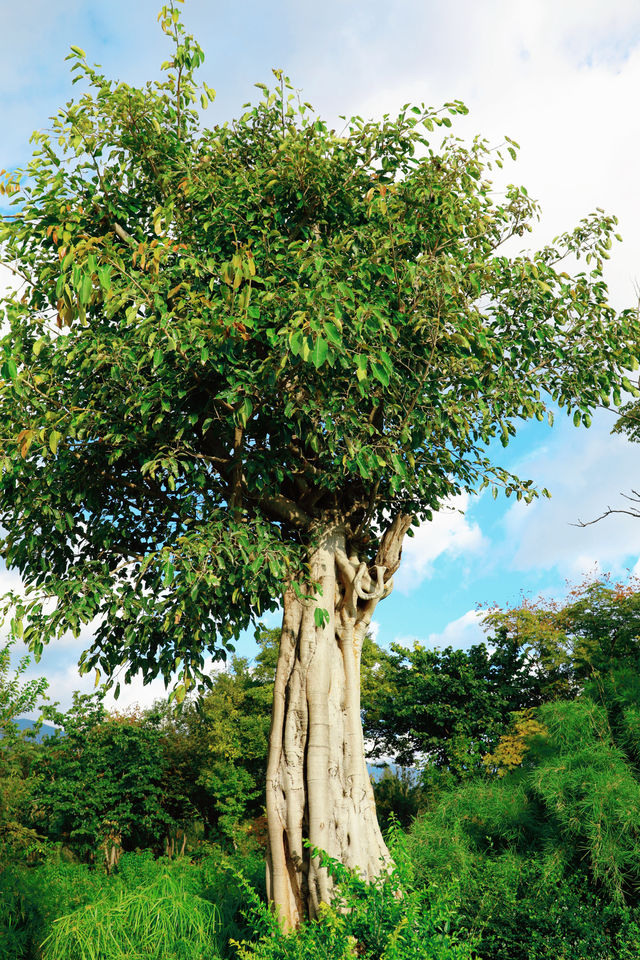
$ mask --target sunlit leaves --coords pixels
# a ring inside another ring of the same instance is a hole
[[[620,373],[633,364],[633,317],[610,310],[600,274],[616,221],[599,212],[534,256],[504,257],[499,247],[507,236],[523,236],[538,210],[522,187],[494,196],[487,176],[497,156],[483,139],[468,146],[440,136],[465,106],[455,101],[436,111],[420,105],[377,123],[353,118],[339,136],[311,110],[284,75],[234,123],[204,130],[196,107],[215,94],[194,80],[203,53],[168,7],[159,20],[175,46],[162,80],[140,89],[114,83],[72,50],[73,73],[86,79],[87,92],[58,112],[48,133],[36,134],[27,195],[17,172],[0,178],[6,192],[16,192],[15,214],[0,223],[6,254],[32,282],[4,303],[7,333],[0,347],[0,418],[3,442],[0,518],[7,531],[2,554],[34,589],[23,615],[32,644],[93,624],[96,640],[83,665],[110,675],[123,663],[148,675],[197,677],[210,653],[224,657],[240,629],[276,605],[286,582],[306,583],[305,542],[326,519],[340,517],[365,558],[373,561],[383,525],[398,510],[427,521],[444,498],[484,484],[530,500],[536,490],[489,459],[485,446],[497,437],[506,445],[520,419],[544,419],[550,397],[583,423],[610,392],[629,388]],[[555,265],[567,255],[590,256],[589,270],[572,279]]]

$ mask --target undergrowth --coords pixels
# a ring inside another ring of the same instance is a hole
[[[294,933],[285,934],[265,899],[259,858],[235,859],[215,852],[193,863],[186,858],[154,860],[148,853],[123,854],[117,874],[109,876],[80,864],[56,863],[4,871],[0,876],[0,957],[5,960],[208,960],[411,960],[471,960],[470,946],[460,938],[445,898],[416,884],[403,835],[394,829],[392,841],[396,870],[368,885],[359,876],[319,852],[339,891],[333,906],[324,906],[318,919],[304,924]]]

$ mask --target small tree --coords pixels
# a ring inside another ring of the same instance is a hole
[[[25,713],[41,709],[47,697],[48,682],[43,678],[25,680],[23,676],[30,664],[29,656],[23,656],[13,670],[11,663],[12,642],[0,646],[0,864],[7,864],[13,856],[23,854],[25,850],[37,844],[40,838],[28,823],[28,811],[33,785],[31,772],[37,749],[33,739],[27,739],[34,731],[21,730],[16,722]],[[41,724],[39,719],[34,725],[36,732]]]
[[[505,239],[523,235],[538,209],[522,188],[494,198],[486,174],[502,157],[479,138],[470,146],[437,134],[466,109],[457,101],[436,112],[418,105],[375,123],[353,118],[338,135],[298,98],[285,76],[235,123],[201,129],[194,72],[204,57],[171,5],[160,18],[174,45],[165,79],[138,89],[108,80],[72,47],[72,68],[88,90],[54,117],[52,131],[35,135],[36,152],[25,174],[4,177],[16,211],[3,217],[0,238],[22,289],[6,299],[0,408],[3,442],[0,506],[5,562],[20,571],[31,592],[13,614],[37,654],[50,638],[93,622],[94,640],[80,662],[86,671],[181,675],[178,700],[202,673],[208,650],[221,657],[239,632],[266,609],[284,609],[267,770],[269,841],[268,890],[289,924],[331,896],[329,877],[304,840],[374,877],[388,858],[379,829],[363,753],[358,680],[363,639],[377,604],[390,593],[406,532],[451,496],[492,482],[529,499],[534,489],[492,463],[485,446],[498,435],[506,446],[518,419],[545,417],[549,397],[584,423],[632,361],[630,313],[615,316],[600,272],[616,221],[600,212],[535,255],[505,256],[499,250]],[[591,267],[572,278],[558,267],[563,258],[586,255]],[[202,104],[214,95],[205,84]]]
[[[35,826],[52,841],[63,842],[76,854],[90,861],[103,861],[109,872],[116,865],[123,850],[152,846],[161,851],[166,836],[174,825],[171,816],[164,808],[162,791],[164,768],[161,731],[151,722],[133,715],[108,715],[102,703],[102,694],[82,695],[75,693],[71,709],[64,714],[54,708],[45,708],[45,714],[57,724],[58,732],[44,741],[34,768],[37,779],[33,792]]]
[[[426,649],[417,643],[411,651],[395,643],[381,666],[378,685],[369,691],[363,691],[364,725],[374,756],[391,756],[397,764],[412,765],[419,759],[461,778],[473,776],[482,768],[483,757],[506,731],[512,712],[525,710],[542,702],[544,680],[532,671],[535,661],[531,651],[504,630],[491,637],[491,652],[484,643],[473,646],[467,651],[447,647],[443,651]]]

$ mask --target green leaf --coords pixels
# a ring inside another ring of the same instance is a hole
[[[357,367],[356,369],[356,373],[358,381],[360,382],[367,379],[367,358],[364,354],[360,354],[355,357]]]
[[[250,398],[246,397],[243,401],[238,411],[238,419],[243,426],[245,427],[253,411],[253,404]]]
[[[158,348],[156,348],[153,355],[153,367],[155,368],[159,367],[162,362],[163,358],[162,351]]]
[[[328,341],[337,347],[342,347],[342,337],[336,325],[328,321],[324,326],[324,331]]]
[[[292,331],[289,336],[289,343],[291,351],[295,357],[301,353],[303,340],[304,335],[300,329]]]
[[[328,344],[322,337],[318,337],[315,341],[311,354],[312,361],[316,369],[320,368],[327,358],[328,352]]]
[[[84,274],[80,285],[79,294],[80,302],[86,306],[90,300],[92,292],[92,280],[90,274]]]
[[[111,268],[109,265],[105,265],[98,268],[97,273],[100,284],[106,293],[111,289],[112,284],[111,277]]]
[[[327,610],[317,607],[314,610],[314,621],[317,628],[322,629],[325,624],[329,622],[330,616]]]
[[[383,364],[376,360],[371,360],[371,366],[374,377],[384,386],[387,387],[390,381],[389,373]]]

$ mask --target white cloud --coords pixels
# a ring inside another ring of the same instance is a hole
[[[465,493],[450,499],[434,516],[432,521],[423,523],[415,530],[414,537],[406,539],[403,549],[402,563],[396,578],[396,588],[402,593],[408,593],[417,588],[421,582],[432,575],[435,561],[446,554],[451,557],[477,554],[485,545],[481,531],[477,523],[469,522],[464,514],[469,505],[469,495]]]
[[[81,676],[75,663],[66,666],[54,667],[48,665],[57,659],[53,647],[44,651],[42,659],[39,664],[32,664],[25,673],[23,679],[27,680],[45,676],[49,684],[48,694],[50,701],[59,703],[59,708],[64,712],[71,706],[73,692],[88,694],[95,692],[95,673]],[[145,685],[141,673],[132,678],[130,683],[121,683],[120,697],[116,700],[112,690],[107,693],[104,701],[108,710],[123,711],[136,707],[143,709],[151,707],[156,700],[166,699],[172,686],[166,687],[163,679],[159,676]],[[205,663],[205,672],[210,675],[226,669],[223,663],[209,658]]]
[[[640,448],[622,436],[609,434],[613,419],[610,413],[604,411],[594,418],[593,426],[587,431],[575,429],[563,418],[542,450],[527,457],[525,471],[538,485],[548,487],[552,494],[552,500],[538,500],[529,505],[522,502],[514,504],[506,513],[504,521],[509,566],[519,570],[557,568],[563,575],[574,578],[590,574],[597,568],[622,575],[625,565],[633,566],[640,555],[640,520],[624,515],[614,515],[588,527],[575,526],[580,521],[589,521],[601,515],[606,508],[624,506],[623,494],[637,485]]]
[[[380,628],[380,624],[376,620],[372,620],[369,627],[368,631],[374,643],[379,643]]]
[[[433,107],[457,97],[465,100],[471,111],[469,118],[455,120],[454,133],[467,137],[478,133],[496,145],[506,133],[522,145],[518,164],[507,163],[504,173],[495,170],[496,181],[525,183],[531,195],[541,201],[543,221],[531,238],[531,245],[545,243],[599,205],[619,216],[624,244],[613,249],[608,278],[614,302],[622,307],[634,302],[633,280],[639,276],[640,215],[636,182],[636,160],[640,137],[640,116],[635,106],[640,85],[640,7],[630,0],[615,0],[605,5],[595,0],[566,0],[561,4],[547,0],[490,0],[481,4],[466,0],[454,0],[446,5],[403,0],[390,6],[351,4],[348,11],[336,0],[312,9],[301,4],[299,14],[318,48],[323,38],[332,40],[319,58],[300,37],[299,56],[309,98],[321,93],[320,107],[334,114],[356,112],[365,116],[396,112],[402,103],[425,101]]]
[[[481,624],[486,611],[476,609],[472,609],[447,624],[442,631],[430,633],[426,639],[411,635],[406,635],[395,637],[393,642],[409,648],[418,643],[427,648],[443,649],[450,646],[456,649],[468,649],[472,646],[486,641],[486,636]]]
[[[481,625],[485,611],[474,609],[468,611],[460,617],[447,624],[443,631],[430,634],[427,641],[427,646],[441,649],[450,646],[456,649],[467,649],[473,645],[486,641],[485,633]]]

